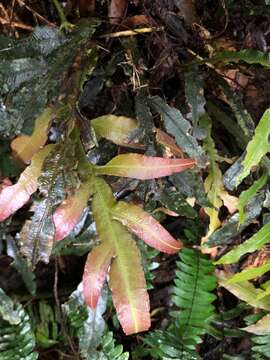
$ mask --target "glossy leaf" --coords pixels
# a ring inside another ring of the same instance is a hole
[[[102,244],[92,250],[88,257],[83,277],[84,293],[85,300],[88,305],[94,308],[96,305],[111,262],[109,287],[112,289],[113,301],[116,307],[118,317],[125,333],[130,334],[147,330],[150,326],[149,300],[142,268],[140,264],[140,257],[134,241],[131,236],[123,226],[116,221],[112,219],[111,210],[116,203],[110,188],[103,179],[97,178],[94,183],[95,189],[95,193],[93,199],[93,213],[96,223],[97,231]],[[129,256],[132,252],[132,257]]]
[[[265,225],[257,232],[250,238],[241,244],[237,246],[232,250],[229,252],[216,262],[216,264],[228,264],[237,262],[241,257],[242,256],[247,253],[251,253],[262,248],[263,246],[269,242],[270,242],[270,223],[269,223]]]
[[[156,96],[149,99],[149,103],[152,109],[160,114],[164,122],[165,128],[168,133],[175,137],[176,142],[178,146],[192,158],[196,159],[197,165],[204,168],[206,160],[203,150],[199,145],[196,139],[190,134],[191,128],[190,123],[186,120],[178,109],[171,107],[164,102],[160,97]]]
[[[29,163],[33,156],[38,150],[44,146],[47,140],[47,136],[49,125],[51,121],[54,112],[52,108],[46,108],[40,116],[36,119],[35,123],[35,127],[33,132],[31,136],[27,135],[20,135],[14,139],[11,143],[11,147],[16,157],[23,161],[25,163]]]
[[[118,116],[110,114],[106,115],[91,120],[91,124],[97,136],[105,138],[113,142],[118,145],[129,145],[129,136],[138,126],[138,122],[134,119],[122,116]]]
[[[239,215],[239,224],[243,224],[245,217],[245,207],[247,204],[256,194],[265,184],[268,178],[268,177],[267,173],[264,173],[261,177],[252,184],[247,190],[243,191],[242,192],[239,197],[238,205]]]
[[[38,152],[33,158],[31,163],[22,173],[19,178],[18,182],[14,185],[5,187],[0,194],[0,221],[4,220],[14,213],[24,205],[26,204],[30,197],[37,189],[37,180],[40,175],[43,162],[45,158],[49,153],[53,149],[54,145],[48,145],[43,149]]]
[[[31,221],[27,220],[20,234],[20,238],[22,245],[21,250],[26,257],[32,270],[40,259],[48,264],[51,253],[55,234],[55,229],[52,216],[54,207],[58,205],[64,198],[73,185],[73,177],[71,169],[75,166],[76,159],[74,146],[70,142],[57,144],[50,154],[46,158],[44,162],[42,172],[38,180],[38,187],[43,199],[36,205]]]
[[[244,281],[240,283],[228,284],[228,278],[229,280],[231,274],[226,274],[226,273],[222,271],[218,271],[217,273],[219,285],[225,288],[241,300],[246,302],[252,306],[258,308],[270,311],[270,303],[268,298],[266,298],[259,300],[257,298],[258,295],[262,293],[262,289],[257,289],[252,283],[248,281]]]
[[[270,314],[268,314],[263,317],[256,323],[252,325],[243,328],[241,329],[251,333],[259,335],[269,335],[270,323]]]
[[[192,159],[168,159],[156,157],[150,157],[138,154],[123,154],[115,157],[104,166],[95,166],[95,173],[102,175],[108,175],[134,178],[143,180],[157,178],[166,176],[183,171],[192,167],[196,162]]]
[[[81,184],[74,194],[65,199],[61,205],[56,209],[53,215],[53,220],[55,227],[55,240],[57,241],[61,240],[69,234],[78,222],[83,211],[86,208],[88,200],[92,193],[93,192],[92,181],[88,181]]]
[[[182,243],[176,240],[165,230],[163,226],[150,215],[138,206],[120,201],[116,204],[112,210],[113,218],[116,219],[126,226],[147,244],[163,252],[171,254],[178,252],[182,247]]]
[[[246,155],[242,163],[243,167],[243,171],[240,174],[237,179],[239,184],[250,172],[253,167],[259,164],[263,156],[270,150],[270,146],[268,140],[270,133],[270,109],[265,111],[265,112],[257,126],[254,135],[252,139],[247,146]]]

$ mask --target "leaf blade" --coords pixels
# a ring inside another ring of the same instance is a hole
[[[196,162],[192,159],[168,159],[156,157],[148,157],[143,155],[137,154],[123,154],[115,157],[104,166],[95,166],[95,170],[97,174],[102,175],[108,175],[134,178],[143,180],[157,178],[171,175],[172,174],[183,171],[192,167]]]
[[[20,177],[18,181],[15,185],[5,187],[0,194],[0,221],[4,220],[14,213],[24,205],[29,200],[31,195],[37,190],[38,182],[38,178],[41,172],[42,165],[45,158],[49,153],[53,149],[54,145],[48,145],[37,153],[32,160],[32,162],[23,172]]]
[[[157,249],[166,253],[172,254],[177,252],[182,248],[182,243],[174,239],[164,228],[164,227],[149,214],[136,205],[130,204],[120,201],[115,206],[112,210],[113,217],[124,225],[126,226],[140,238],[149,245]]]

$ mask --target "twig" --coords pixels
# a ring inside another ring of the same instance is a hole
[[[114,33],[110,33],[99,36],[99,38],[113,38],[131,36],[138,35],[146,33],[150,33],[156,31],[163,31],[164,29],[164,27],[151,28],[147,27],[149,28],[140,28],[132,30],[128,30],[120,31]]]
[[[1,17],[0,18],[0,23],[3,25],[9,25],[11,27],[19,28],[30,31],[33,31],[33,27],[29,25],[22,24],[14,21],[12,22]]]

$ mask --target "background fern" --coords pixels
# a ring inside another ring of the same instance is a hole
[[[144,356],[149,352],[154,358],[161,359],[180,359],[191,360],[200,358],[196,351],[196,346],[202,342],[201,338],[211,327],[210,323],[211,319],[214,314],[214,307],[211,303],[217,298],[212,292],[216,287],[217,283],[216,278],[213,274],[214,267],[209,259],[196,250],[184,248],[180,254],[180,261],[177,262],[177,267],[175,283],[172,300],[179,310],[172,311],[172,322],[166,331],[156,331],[145,337],[144,342],[148,349],[145,347],[136,352],[136,355]]]
[[[29,316],[28,315],[23,308],[21,304],[14,304],[10,298],[0,289],[0,360],[34,360],[38,359],[38,354],[34,351],[35,345],[35,338],[31,328]]]

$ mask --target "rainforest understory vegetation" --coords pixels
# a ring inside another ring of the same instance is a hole
[[[266,0],[66,0],[2,0],[0,6],[0,360],[66,359],[107,360],[197,359],[252,360],[270,359],[270,161],[269,157],[270,113],[270,2]]]

